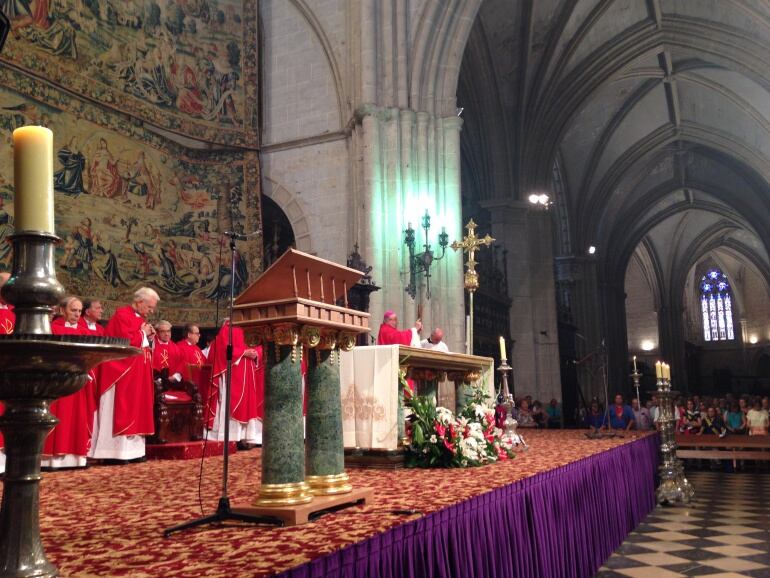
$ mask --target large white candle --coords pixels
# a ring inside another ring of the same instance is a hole
[[[663,376],[662,368],[662,364],[660,361],[656,361],[655,366],[656,374],[656,378],[661,379]]]
[[[503,336],[499,336],[499,344],[500,350],[501,360],[507,360],[506,345],[505,340]]]
[[[637,361],[637,357],[635,354],[633,357],[633,369],[634,373],[637,373],[637,364],[636,359]]]
[[[53,165],[53,134],[51,130],[38,126],[24,126],[16,129],[13,133],[14,155],[14,227],[16,232],[25,231],[41,231],[54,233]]]

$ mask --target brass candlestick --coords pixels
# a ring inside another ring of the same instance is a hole
[[[54,245],[60,240],[53,234],[36,231],[23,231],[12,236],[13,250],[12,276],[2,289],[2,298],[15,306],[16,325],[14,334],[0,336],[0,397],[6,406],[5,413],[0,419],[0,428],[5,436],[6,468],[0,518],[0,578],[34,578],[58,576],[57,568],[46,559],[40,538],[39,523],[39,490],[41,454],[45,438],[58,420],[49,410],[50,403],[57,398],[75,393],[86,383],[88,370],[102,361],[118,359],[141,353],[138,349],[128,346],[128,340],[105,337],[69,335],[55,336],[50,334],[50,313],[65,291],[55,276]]]
[[[641,374],[635,369],[633,373],[629,374],[632,379],[636,392],[636,397],[639,409],[641,412],[642,404],[641,406],[640,389],[640,382]]]
[[[658,419],[661,442],[660,448],[661,454],[661,463],[659,467],[660,484],[656,493],[657,502],[661,504],[673,504],[677,502],[688,503],[694,496],[694,489],[685,476],[682,460],[677,459],[676,452],[677,445],[675,439],[676,417],[675,413],[674,400],[678,392],[671,390],[671,383],[669,378],[658,377],[657,382],[657,395],[659,399],[660,409]]]
[[[529,449],[523,437],[517,433],[518,422],[513,416],[513,411],[515,407],[515,402],[513,394],[509,391],[508,382],[508,372],[512,372],[512,368],[508,363],[506,359],[501,359],[501,362],[497,369],[501,376],[500,403],[505,410],[506,415],[502,425],[504,431],[503,436],[511,439],[514,445],[522,445],[524,449]]]

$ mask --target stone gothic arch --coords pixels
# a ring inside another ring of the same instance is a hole
[[[314,253],[313,248],[309,225],[305,209],[302,202],[297,195],[275,180],[269,177],[263,175],[262,188],[262,194],[274,201],[287,216],[293,230],[297,249],[309,253]]]

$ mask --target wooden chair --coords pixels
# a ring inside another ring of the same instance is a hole
[[[157,444],[196,441],[202,439],[203,427],[203,409],[199,385],[202,381],[190,379],[193,375],[189,374],[180,382],[169,381],[167,368],[160,372],[155,372],[155,397],[154,408],[155,434],[149,438],[149,442]],[[197,374],[193,377],[203,377]]]

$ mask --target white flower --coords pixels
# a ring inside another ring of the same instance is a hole
[[[449,426],[454,420],[454,414],[448,409],[440,406],[436,408],[436,418],[439,423],[444,426]]]
[[[481,419],[485,416],[487,412],[487,408],[482,404],[473,404],[472,408],[473,406],[474,413],[477,418]]]
[[[432,434],[429,441],[432,443],[436,443],[437,441],[437,436],[434,434],[433,436]]]
[[[424,447],[422,451],[423,453],[427,454],[429,450],[428,449],[427,447]]]
[[[479,448],[477,440],[472,437],[467,437],[460,442],[460,449],[463,456],[470,460],[474,461],[478,461],[479,457]]]

